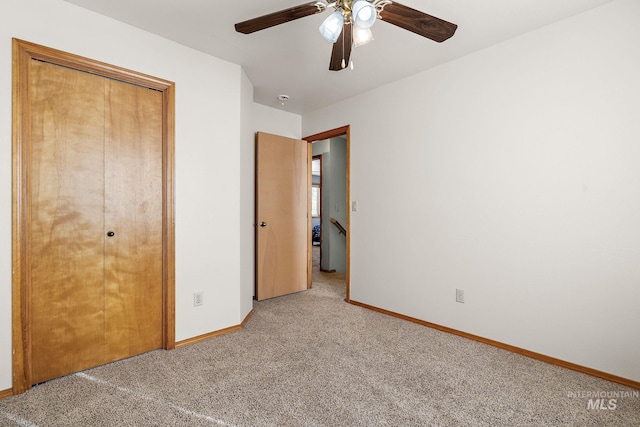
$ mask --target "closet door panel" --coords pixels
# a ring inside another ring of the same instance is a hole
[[[112,80],[107,83],[105,113],[105,233],[114,235],[106,238],[105,251],[106,322],[105,331],[107,358],[112,361],[162,347],[162,259],[162,122],[163,100],[161,92]]]
[[[31,323],[30,335],[32,356],[32,382],[37,383],[104,363],[104,214],[103,121],[104,115],[104,78],[43,62],[33,60],[30,65],[31,156],[28,174],[30,232],[28,264]]]

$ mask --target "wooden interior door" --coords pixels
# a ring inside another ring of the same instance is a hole
[[[30,65],[31,156],[27,175],[29,216],[28,255],[31,361],[31,383],[36,383],[160,347],[162,342],[162,96],[160,92],[35,60]]]
[[[94,95],[103,92],[104,83],[94,76],[34,60],[31,66],[30,86],[32,151],[29,171],[30,223],[29,258],[31,318],[32,383],[37,383],[103,363],[104,325],[103,307],[104,299],[103,281],[104,263],[104,192],[103,143],[104,99]]]
[[[105,357],[108,362],[160,348],[162,344],[162,249],[162,142],[163,108],[161,92],[113,80],[103,79],[105,84],[105,227],[103,235],[106,235],[105,247]]]
[[[258,132],[256,143],[256,300],[262,300],[305,290],[309,288],[311,267],[311,223],[309,190],[311,186],[311,152],[308,142],[265,133]]]

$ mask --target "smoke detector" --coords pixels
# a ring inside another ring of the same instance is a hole
[[[280,94],[282,95],[278,95],[277,99],[281,104],[282,105],[284,106],[286,101],[287,101],[291,98],[289,96],[285,94]]]

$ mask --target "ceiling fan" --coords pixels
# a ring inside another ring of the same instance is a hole
[[[322,36],[333,45],[329,69],[335,71],[343,70],[350,61],[352,47],[358,47],[372,40],[371,26],[375,23],[377,18],[437,42],[442,42],[454,35],[457,25],[424,13],[390,0],[337,0],[329,3],[319,1],[303,4],[235,24],[236,31],[244,34],[248,34],[301,18],[323,12],[331,7],[335,11],[323,22],[319,29]]]

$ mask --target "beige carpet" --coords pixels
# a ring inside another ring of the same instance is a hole
[[[324,272],[320,270],[320,246],[312,246],[312,269],[313,285],[318,284],[326,284],[335,286],[336,292],[341,292],[344,299],[345,281],[345,276],[341,274]]]
[[[255,304],[255,313],[244,330],[172,351],[156,351],[41,384],[24,394],[0,401],[0,425],[5,426],[437,426],[640,426],[640,397],[633,397],[635,390],[585,375],[546,364],[478,343],[344,303],[344,279],[338,274],[317,274],[312,290]],[[624,393],[616,401],[616,409],[588,409],[588,393],[614,393]]]

